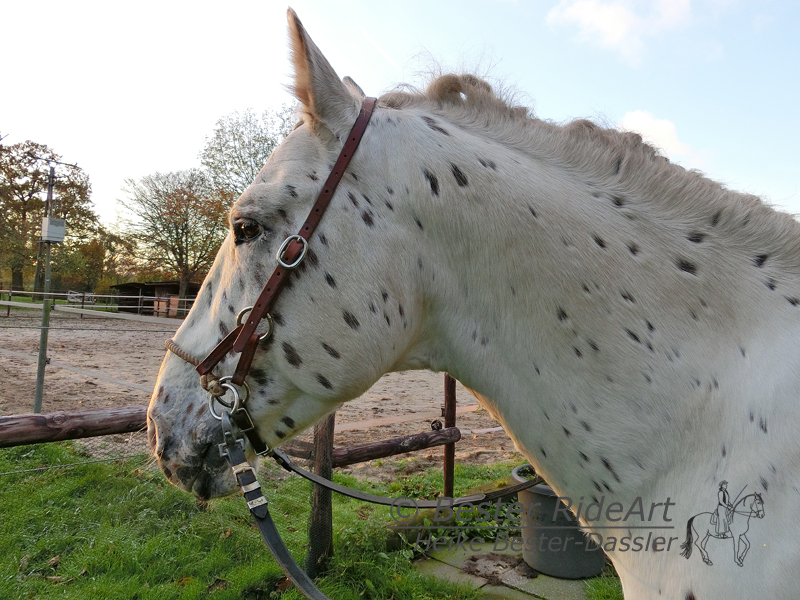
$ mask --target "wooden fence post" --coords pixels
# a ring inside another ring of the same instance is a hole
[[[456,421],[456,380],[446,373],[444,382],[445,392],[445,401],[444,428],[450,428],[455,427]],[[454,493],[454,469],[455,443],[449,443],[444,446],[444,496],[452,498]]]
[[[325,568],[327,560],[333,555],[333,532],[331,491],[315,484],[312,493],[312,507],[309,523],[309,546],[305,561],[305,569],[308,575],[313,578],[319,575]],[[330,480],[333,472],[333,449],[335,418],[335,412],[317,423],[314,428],[314,471],[320,476]]]

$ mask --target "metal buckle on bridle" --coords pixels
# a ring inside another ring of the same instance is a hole
[[[218,444],[219,454],[224,458],[229,458],[229,450],[238,444],[244,452],[245,446],[245,440],[243,435],[231,420],[229,412],[223,412],[219,419],[222,426],[224,443]]]
[[[302,261],[305,257],[308,250],[308,241],[300,235],[296,234],[287,237],[281,245],[276,255],[276,260],[280,266],[288,270],[296,268]],[[292,241],[298,241],[303,247],[301,253],[292,263],[287,263],[283,260],[283,256]]]
[[[209,409],[213,417],[218,421],[222,421],[225,413],[225,410],[221,416],[214,408],[214,403],[217,402],[231,413],[243,409],[243,404],[249,399],[250,393],[250,388],[246,382],[242,383],[246,393],[242,399],[236,386],[229,382],[232,380],[232,376],[226,376],[219,379],[220,386],[233,394],[233,402],[224,401],[224,396],[216,396],[210,393],[209,400]]]
[[[260,335],[258,339],[259,342],[266,340],[272,335],[274,328],[274,322],[272,316],[268,313],[261,319],[267,321],[268,326],[266,332]],[[236,322],[237,326],[242,326],[245,316],[255,307],[249,306],[242,309],[237,315]]]

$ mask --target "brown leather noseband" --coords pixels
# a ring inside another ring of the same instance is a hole
[[[247,313],[246,320],[230,332],[195,368],[201,376],[209,374],[230,351],[241,353],[234,375],[230,379],[232,384],[242,386],[249,371],[258,343],[272,335],[272,320],[269,314],[290,275],[290,271],[300,265],[307,253],[308,241],[316,229],[330,202],[366,130],[377,100],[370,97],[363,100],[360,112],[336,161],[305,221],[298,233],[286,239],[280,248],[276,257],[278,264],[264,286],[253,306],[240,312],[240,317]],[[269,320],[269,329],[264,335],[255,331],[263,319]],[[245,411],[248,423],[237,423],[245,432],[252,423]],[[261,441],[262,451],[266,451],[266,445]],[[251,443],[253,438],[248,433]]]

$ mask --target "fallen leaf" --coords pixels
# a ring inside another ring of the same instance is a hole
[[[56,568],[59,564],[61,559],[61,555],[58,555],[50,559],[48,563],[51,568]]]
[[[185,585],[192,580],[192,577],[185,577],[176,581],[177,584],[183,586]]]
[[[288,589],[292,584],[292,580],[287,577],[282,578],[284,579],[279,580],[277,584],[276,585],[276,589],[280,591],[284,591]]]
[[[224,589],[229,585],[228,581],[218,578],[216,578],[214,582],[207,587],[207,591],[211,592],[219,590]]]

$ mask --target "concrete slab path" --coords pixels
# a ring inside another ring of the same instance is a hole
[[[493,543],[485,543],[475,552],[474,548],[468,549],[432,551],[414,563],[416,568],[422,573],[481,590],[480,600],[586,600],[585,585],[585,580],[567,580],[554,578],[541,574],[531,577],[531,570],[521,559],[521,552],[515,552],[509,549],[496,549]]]

